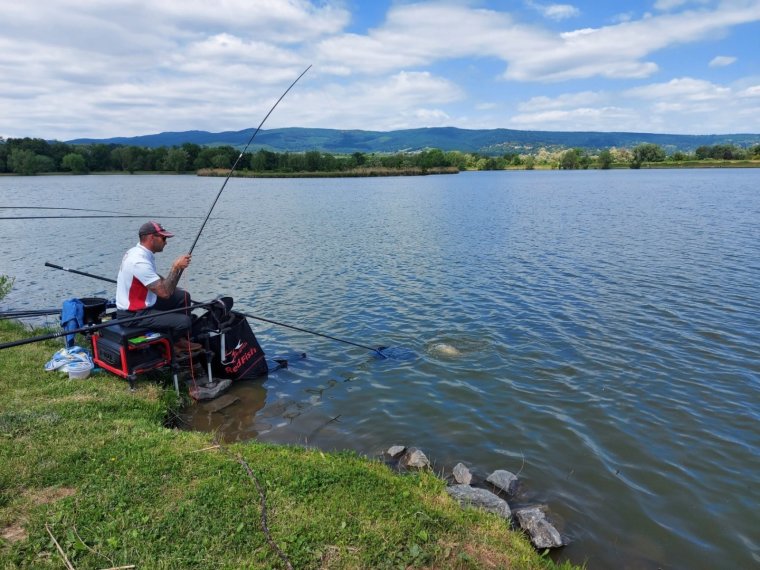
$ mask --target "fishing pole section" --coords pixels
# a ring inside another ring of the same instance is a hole
[[[244,148],[240,153],[231,168],[212,204],[188,252],[191,255],[210,216],[223,191],[241,159],[256,136],[268,118],[280,102],[295,85],[308,71],[313,66],[309,65],[290,85],[282,94],[262,120],[251,136]]]

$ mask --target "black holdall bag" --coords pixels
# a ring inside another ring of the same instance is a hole
[[[209,345],[214,354],[212,361],[212,372],[215,377],[232,379],[233,381],[260,377],[268,372],[268,367],[265,356],[245,316],[234,311],[221,312],[212,310],[197,321],[193,326],[194,332],[209,334]],[[218,330],[222,334],[216,334]]]

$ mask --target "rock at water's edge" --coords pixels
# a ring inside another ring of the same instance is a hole
[[[508,493],[513,491],[518,479],[517,476],[510,472],[505,470],[497,470],[488,476],[486,480],[498,488]]]
[[[519,523],[521,528],[527,532],[533,545],[538,549],[557,548],[564,545],[561,535],[553,525],[546,519],[545,514],[540,507],[531,507],[515,511],[515,515]]]
[[[508,503],[489,491],[479,488],[475,488],[468,485],[454,485],[446,488],[447,493],[455,499],[464,507],[469,506],[479,508],[498,515],[508,520],[512,514]]]
[[[466,466],[460,462],[453,469],[453,475],[455,480],[460,484],[466,485],[470,485],[472,480],[472,474]]]
[[[421,450],[414,448],[410,448],[402,458],[401,463],[406,467],[422,469],[430,467],[430,463],[427,457]]]
[[[394,445],[389,448],[386,453],[391,457],[394,458],[398,456],[403,453],[406,449],[406,446]]]

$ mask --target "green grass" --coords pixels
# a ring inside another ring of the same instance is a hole
[[[329,454],[310,448],[250,443],[211,449],[213,435],[165,428],[166,412],[179,404],[172,391],[142,380],[132,394],[123,380],[101,372],[85,380],[69,380],[67,376],[43,370],[43,365],[60,345],[47,342],[0,350],[0,568],[64,568],[64,562],[47,530],[55,537],[70,563],[79,570],[135,565],[139,568],[285,568],[284,564],[262,532],[260,494],[240,460],[246,461],[265,490],[270,535],[295,568],[552,568],[554,563],[536,553],[523,537],[495,516],[473,510],[461,510],[444,492],[444,483],[431,473],[396,474],[383,464],[351,453]],[[18,339],[25,334],[19,326],[4,321],[0,323],[0,342]]]

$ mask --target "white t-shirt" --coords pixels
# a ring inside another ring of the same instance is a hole
[[[116,299],[116,306],[118,310],[137,311],[152,307],[158,298],[153,292],[148,289],[149,285],[161,279],[156,271],[154,253],[138,243],[135,247],[128,250],[123,257],[117,280]]]

